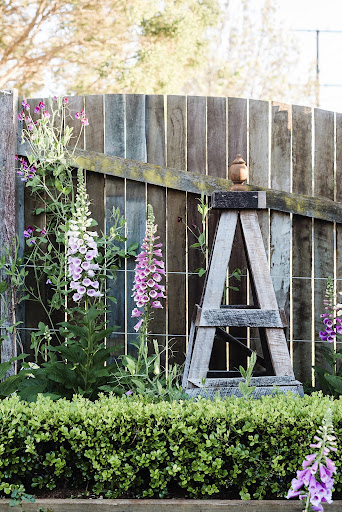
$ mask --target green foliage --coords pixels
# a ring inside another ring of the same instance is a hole
[[[257,358],[255,352],[253,352],[250,358],[250,362],[247,370],[245,370],[241,365],[239,368],[241,375],[245,380],[244,382],[240,382],[239,385],[239,389],[244,399],[249,399],[253,394],[256,388],[255,386],[250,386],[251,379],[253,370],[256,363]]]
[[[338,440],[342,438],[342,401],[324,397],[320,392],[303,398],[291,395],[268,396],[258,400],[245,400],[232,397],[212,402],[208,400],[151,403],[147,400],[133,397],[101,397],[95,403],[79,396],[70,401],[63,399],[55,402],[40,396],[35,403],[26,403],[13,396],[0,402],[0,490],[2,494],[9,494],[22,485],[27,493],[33,493],[35,489],[78,488],[109,498],[126,497],[166,497],[170,494],[198,498],[219,497],[248,499],[283,498],[296,471],[309,451],[309,445],[328,408],[332,408],[334,429]],[[335,492],[342,492],[342,460],[338,453],[335,461],[337,468]]]
[[[128,354],[121,357],[116,373],[112,377],[110,386],[100,387],[105,391],[114,391],[120,395],[124,394],[132,395],[130,394],[140,395],[155,401],[171,401],[188,398],[179,384],[180,378],[180,369],[178,365],[170,365],[167,372],[162,366],[161,361],[161,354],[157,340],[152,340],[153,349],[152,354],[148,355],[150,343],[143,340],[131,343],[137,348],[137,357]]]
[[[327,335],[332,334],[331,340],[320,348],[321,352],[324,356],[324,360],[323,364],[314,366],[316,382],[316,389],[318,388],[326,394],[339,398],[342,394],[342,349],[336,350],[333,339],[337,342],[342,341],[341,324],[342,324],[340,315],[342,312],[342,304],[336,304],[336,296],[334,290],[334,284],[333,279],[329,276],[327,282],[325,297],[323,302],[325,307],[325,313],[322,315],[324,324],[323,330],[319,334],[322,341],[329,339]],[[325,323],[327,320],[331,323],[330,332],[327,331],[328,327]]]
[[[94,400],[98,395],[100,389],[107,384],[116,368],[116,364],[106,364],[112,349],[105,346],[105,339],[115,330],[111,328],[104,328],[103,322],[100,317],[105,315],[105,307],[101,301],[86,310],[73,308],[73,315],[72,319],[74,323],[66,322],[61,323],[60,332],[65,342],[57,346],[49,345],[43,349],[47,352],[46,360],[39,367],[38,363],[40,352],[41,339],[33,346],[36,356],[36,365],[25,365],[26,370],[30,372],[28,377],[19,385],[19,394],[22,399],[31,401],[36,400],[39,393],[44,393],[54,399],[62,397],[71,398],[75,393]],[[48,327],[40,323],[40,331],[45,335],[48,342]]]
[[[25,487],[21,486],[17,489],[13,489],[10,496],[11,500],[10,500],[9,505],[10,507],[19,506],[22,510],[22,504],[23,502],[28,503],[33,503],[35,502],[35,498],[31,495],[26,493],[24,488]]]

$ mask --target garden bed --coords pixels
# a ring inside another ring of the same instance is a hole
[[[237,512],[301,512],[303,504],[298,501],[277,500],[252,501],[230,500],[131,500],[107,500],[99,499],[89,500],[81,499],[69,500],[57,499],[53,500],[43,499],[32,503],[25,504],[22,510],[29,512],[73,512],[111,512],[113,511],[122,512],[224,512],[233,510]],[[326,512],[340,512],[342,509],[342,501],[335,501],[333,504],[323,506]],[[4,500],[0,502],[0,512],[7,512],[11,510],[14,512],[22,511],[19,507],[9,508],[9,500]]]

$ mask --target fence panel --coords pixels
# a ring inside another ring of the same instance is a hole
[[[110,95],[102,96],[70,97],[68,106],[73,112],[84,107],[90,123],[78,143],[78,147],[195,173],[226,178],[229,166],[238,152],[248,161],[250,171],[249,183],[262,187],[333,199],[341,201],[342,154],[341,149],[342,115],[328,112],[255,100],[174,96]],[[113,222],[111,215],[113,207],[118,207],[126,220],[127,245],[135,241],[141,244],[144,233],[147,201],[153,205],[166,261],[168,298],[166,308],[156,311],[150,328],[162,348],[170,340],[175,352],[168,361],[183,362],[193,305],[199,302],[203,280],[192,274],[201,262],[198,254],[189,246],[196,240],[187,232],[185,224],[199,224],[196,197],[189,193],[88,171],[87,186],[92,203],[92,213],[99,224],[99,229],[108,233]],[[265,211],[258,214],[279,305],[293,322],[287,332],[296,375],[301,381],[310,381],[312,373],[312,361],[322,364],[321,344],[317,341],[321,323],[320,317],[327,277],[335,274],[338,290],[342,288],[341,239],[341,226],[333,223],[275,211]],[[114,347],[123,346],[131,352],[131,341],[136,338],[131,312],[133,308],[132,289],[135,263],[133,259],[124,262],[115,282],[108,282],[108,286],[119,302],[109,305],[108,323],[119,327],[108,341]],[[245,274],[237,292],[229,292],[229,303],[246,303],[250,293],[241,239],[238,233],[229,269],[241,267]],[[25,200],[25,217],[18,218],[17,225],[43,224],[45,219],[32,217],[34,205],[28,191],[17,185],[18,212],[22,211]],[[242,362],[239,352],[231,347],[229,360],[226,359],[226,346],[216,345],[212,366],[218,369],[232,369]],[[25,330],[37,327],[37,304],[27,303]],[[215,212],[209,221],[209,246],[213,238],[217,216]],[[80,122],[69,116],[67,123],[74,128],[75,142],[80,130]],[[259,347],[258,334],[252,329],[250,335],[250,346]],[[248,344],[248,331],[234,333]],[[34,107],[41,99],[34,99],[29,101]],[[29,335],[26,340],[26,349],[29,345]]]

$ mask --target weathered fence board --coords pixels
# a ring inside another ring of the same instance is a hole
[[[163,166],[166,166],[165,124],[165,117],[164,96],[160,95],[152,95],[146,97],[146,136],[147,162]],[[157,236],[160,237],[159,242],[163,244],[162,250],[165,258],[166,246],[166,211],[165,207],[166,201],[166,189],[152,185],[148,185],[147,190],[147,202],[153,206],[157,226],[158,226]],[[154,334],[159,334],[159,336],[152,335],[157,340],[162,352],[161,357],[164,365],[167,359],[166,331],[167,325],[167,309],[164,305],[163,309],[155,309],[153,315],[153,319],[150,325],[150,331]],[[162,282],[165,284],[165,278]]]
[[[313,192],[315,196],[321,196],[334,200],[334,113],[315,108],[314,113],[315,145],[314,158],[314,183]],[[319,220],[314,220],[314,235],[313,239],[314,249],[314,275],[315,279],[314,294],[315,326],[316,340],[319,340],[318,333],[322,328],[322,320],[320,316],[323,309],[323,302],[328,276],[334,276],[334,224]],[[319,341],[315,345],[315,364],[323,367],[327,366],[322,352],[323,342]]]
[[[275,292],[279,306],[284,309],[290,326],[289,304],[290,306],[290,269],[291,237],[291,221],[290,214],[271,211],[270,218],[270,266]],[[271,145],[271,187],[278,190],[282,190],[287,192],[291,192],[291,105],[273,103],[272,108]]]
[[[116,95],[70,97],[68,107],[72,114],[66,121],[74,130],[73,145],[78,137],[81,124],[73,116],[84,107],[89,121],[78,143],[79,150],[75,150],[75,163],[87,169],[88,192],[92,200],[92,210],[99,223],[98,229],[109,232],[113,222],[110,213],[114,207],[119,207],[122,215],[127,218],[127,243],[141,242],[145,231],[146,206],[149,201],[154,207],[167,267],[168,302],[164,309],[156,311],[151,330],[161,346],[169,339],[177,352],[169,361],[183,362],[193,304],[199,303],[202,281],[191,272],[198,266],[197,252],[189,247],[193,241],[184,224],[198,223],[197,199],[202,191],[209,196],[214,190],[228,190],[230,183],[227,179],[228,168],[238,152],[248,160],[250,171],[249,190],[266,189],[267,206],[271,211],[258,212],[263,239],[268,256],[279,306],[285,308],[291,321],[288,335],[296,376],[303,381],[311,380],[315,341],[321,326],[320,314],[328,275],[335,276],[337,292],[342,288],[342,238],[341,234],[342,212],[342,152],[341,147],[342,115],[336,114],[336,128],[334,132],[334,114],[303,107],[292,107],[255,100],[172,96]],[[135,263],[133,259],[124,262],[115,282],[107,283],[119,303],[109,305],[108,322],[120,328],[108,339],[108,344],[127,346],[136,336],[131,318],[133,271]],[[22,183],[17,183],[18,230],[29,223],[42,224],[43,218],[33,220],[31,199],[26,189],[24,198]],[[215,347],[212,368],[223,369],[236,367],[241,361],[239,349],[230,348],[230,359],[226,360],[226,344],[222,342]],[[251,294],[245,277],[238,292],[230,293],[229,302],[246,303]],[[37,306],[27,304],[25,328],[36,328]],[[237,248],[229,267],[245,268],[246,264]],[[217,212],[212,212],[209,228],[209,246],[212,241],[217,219]],[[251,328],[248,342],[253,348],[259,345],[258,334]],[[316,361],[321,362],[320,344],[316,343]],[[312,146],[312,123],[315,135]],[[240,338],[248,338],[247,334],[240,333]],[[20,146],[20,152],[24,155],[25,147]],[[336,160],[334,164],[334,147],[336,147]]]
[[[295,374],[299,380],[306,383],[312,380],[312,369],[309,364],[312,360],[313,349],[311,341],[312,331],[312,315],[307,313],[312,309],[312,219],[297,215],[293,215],[292,224],[292,324],[293,350],[293,363]],[[308,195],[312,195],[312,109],[299,106],[292,106],[292,120],[293,124],[292,137],[293,192]]]
[[[170,360],[177,362],[183,362],[186,349],[188,307],[187,306],[187,281],[185,273],[187,269],[186,252],[186,228],[185,223],[187,219],[186,204],[186,193],[168,189],[167,194],[167,244],[166,265],[168,273],[167,284],[168,306],[168,326],[169,340],[173,354]],[[186,146],[187,142],[186,109],[186,98],[181,96],[169,96],[167,100],[167,166],[186,170]],[[179,308],[181,302],[183,307]]]
[[[222,97],[207,97],[207,168],[208,176],[214,176],[226,179],[228,175],[227,146],[227,99]],[[210,368],[225,370],[227,367],[227,350],[226,343],[215,339],[211,361]],[[220,213],[214,210],[211,210],[208,222],[208,246],[211,247],[215,234],[216,228]]]
[[[104,135],[104,150],[105,154],[125,158],[125,99],[124,95],[106,95],[104,103]],[[107,284],[109,294],[117,300],[116,304],[109,300],[107,319],[110,326],[116,326],[117,330],[107,339],[107,346],[113,346],[113,354],[124,352],[126,348],[125,343],[125,306],[126,302],[125,283],[125,261],[122,267],[117,273],[115,280],[108,279]],[[106,175],[106,234],[110,235],[110,230],[113,226],[113,208],[119,208],[121,217],[125,217],[125,184],[124,179]],[[124,249],[124,243],[116,243],[120,249]]]
[[[5,248],[11,246],[10,252],[13,254],[13,238],[15,234],[16,227],[15,206],[15,184],[15,164],[14,155],[16,151],[17,127],[17,95],[16,91],[8,91],[0,90],[0,118],[2,127],[0,141],[0,211],[1,215],[0,236],[0,255],[5,256]],[[2,360],[7,360],[16,355],[17,349],[14,336],[10,336],[5,330],[12,322],[12,316],[14,309],[12,298],[10,293],[3,293],[0,309],[1,317],[4,321],[1,330],[1,335],[6,337],[1,346],[1,356]],[[6,277],[2,273],[1,280]],[[14,373],[15,366],[10,373]]]
[[[229,166],[231,166],[237,154],[241,154],[243,158],[247,161],[247,100],[238,98],[228,98],[228,158]],[[238,292],[230,288],[227,291],[229,304],[247,304],[247,297],[248,279],[247,264],[243,244],[240,223],[238,223],[235,235],[232,252],[229,265],[229,271],[230,275],[235,269],[241,269],[241,280],[238,281],[234,278],[229,278],[228,286],[238,288]],[[246,357],[241,355],[240,350],[237,346],[229,345],[229,369],[234,370],[239,369],[239,364],[246,365]],[[230,334],[247,345],[247,337],[250,331],[245,327],[231,327],[229,330]]]

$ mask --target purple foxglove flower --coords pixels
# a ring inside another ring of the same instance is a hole
[[[81,263],[81,266],[83,270],[89,270],[91,266],[90,262],[86,261],[85,261]]]
[[[99,283],[96,279],[96,281],[93,281],[92,284],[93,288],[98,289],[99,287]]]
[[[45,108],[46,108],[44,103],[42,102],[39,103],[39,108],[45,110]]]
[[[72,297],[75,302],[77,302],[83,297],[78,293],[73,294],[73,297]]]
[[[40,113],[40,107],[38,106],[36,106],[34,110],[34,113]]]
[[[288,499],[295,497],[298,497],[300,495],[300,491],[295,491],[290,488],[286,497]]]
[[[52,282],[49,278],[46,280],[46,284],[52,284]]]
[[[143,322],[143,319],[142,319],[140,320],[139,320],[137,324],[134,326],[134,330],[137,331],[139,330]]]
[[[158,297],[158,293],[154,290],[150,290],[149,295],[150,297],[154,299]]]
[[[87,250],[88,249],[84,246],[82,246],[79,248],[79,252],[82,254],[86,254]]]
[[[88,278],[84,278],[82,282],[82,284],[86,287],[90,286],[92,283],[92,281]]]
[[[95,293],[96,293],[94,289],[87,289],[87,295],[91,297],[95,295]]]
[[[132,315],[130,316],[135,317],[139,317],[143,314],[142,311],[138,310],[140,309],[134,308],[132,312]]]
[[[129,396],[133,394],[133,391],[132,390],[128,390],[125,394],[127,396]]]
[[[78,286],[77,292],[81,295],[82,295],[86,292],[86,288],[83,286]]]
[[[89,125],[88,119],[86,118],[85,118],[81,119],[81,121],[82,125],[87,126]]]
[[[95,272],[92,270],[88,270],[87,274],[88,274],[89,277],[94,277],[95,276]]]
[[[332,473],[336,473],[336,468],[335,464],[330,458],[326,457],[325,461],[328,471],[329,469]]]
[[[158,273],[153,274],[152,276],[154,280],[155,281],[159,283],[162,279],[162,276]]]
[[[161,301],[154,301],[151,303],[151,307],[156,309],[163,308],[163,307],[160,302]]]
[[[75,113],[75,118],[78,119],[80,118],[80,113],[78,112]]]

